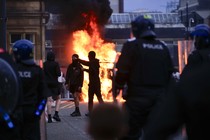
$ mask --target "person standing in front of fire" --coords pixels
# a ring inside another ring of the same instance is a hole
[[[84,74],[82,65],[79,63],[78,62],[79,56],[77,54],[73,54],[72,57],[72,63],[68,66],[66,74],[66,84],[68,88],[69,91],[73,94],[74,98],[75,107],[75,111],[73,113],[69,114],[73,117],[81,116],[81,115],[79,107],[79,95],[80,95],[83,84]]]
[[[142,132],[143,128],[146,123],[149,114],[153,107],[165,93],[169,84],[170,79],[174,70],[174,67],[167,46],[162,42],[156,39],[156,34],[154,31],[154,22],[150,16],[145,15],[137,17],[131,24],[132,28],[132,32],[136,38],[126,42],[123,47],[122,52],[116,65],[118,71],[116,72],[115,85],[116,93],[119,90],[123,89],[126,84],[127,86],[127,94],[123,96],[126,101],[124,104],[124,107],[128,115],[128,120],[129,130],[127,134],[122,140],[138,140],[142,136]]]
[[[85,61],[85,60],[78,59],[80,63],[84,65],[89,67],[89,69],[84,71],[87,71],[89,74],[89,80],[88,97],[88,111],[90,111],[86,114],[84,115],[88,116],[90,115],[93,108],[93,101],[94,95],[95,93],[99,102],[100,103],[104,103],[103,98],[102,100],[101,90],[101,86],[99,74],[99,67],[100,69],[99,59],[96,59],[96,53],[94,51],[90,51],[88,54],[89,61]]]

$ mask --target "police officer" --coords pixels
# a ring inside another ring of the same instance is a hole
[[[207,50],[208,50],[210,44],[209,33],[210,35],[209,31],[210,33],[209,28],[209,26],[205,24],[198,24],[195,28],[193,32],[191,33],[191,37],[194,37],[195,39],[194,43],[195,49],[189,56],[188,59],[188,65],[199,63],[203,60],[202,57],[204,55],[203,52],[208,52]],[[209,53],[205,54],[207,55]]]
[[[124,105],[128,115],[129,131],[127,135],[124,139],[129,140],[137,140],[141,137],[142,133],[142,129],[146,123],[149,113],[159,97],[164,94],[169,83],[172,73],[174,69],[170,55],[168,49],[164,43],[156,39],[156,35],[154,31],[154,22],[150,16],[145,15],[137,17],[131,24],[132,26],[132,32],[135,37],[135,39],[130,40],[125,43],[122,50],[121,55],[116,65],[117,68],[115,88],[116,90],[123,89],[125,84],[127,85],[127,94],[123,96],[126,101]]]
[[[209,133],[210,119],[209,121],[210,113],[210,85],[209,87],[210,79],[210,73],[209,75],[210,67],[210,27],[204,24],[199,24],[191,34],[195,39],[195,46],[196,50],[191,53],[188,58],[188,62],[183,71],[180,77],[178,84],[174,90],[174,92],[167,94],[169,95],[163,103],[153,112],[156,115],[151,117],[148,124],[145,130],[145,140],[166,140],[172,135],[181,127],[185,125],[188,140],[210,139]]]
[[[33,57],[33,50],[34,46],[32,42],[28,40],[22,39],[24,40],[19,40],[14,43],[13,47],[13,51],[17,65],[17,69],[19,74],[20,79],[21,78],[23,93],[23,119],[24,117],[23,124],[23,130],[22,134],[23,136],[22,140],[40,140],[40,116],[43,112],[46,101],[46,97],[44,93],[46,87],[44,83],[44,79],[42,69],[38,66],[35,63]]]

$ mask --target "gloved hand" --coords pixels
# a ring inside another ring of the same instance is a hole
[[[176,72],[172,73],[172,74],[174,78],[179,80],[180,78],[180,73],[179,72]]]
[[[176,72],[172,73],[172,75],[175,81],[178,82],[180,79],[180,73],[179,72]]]

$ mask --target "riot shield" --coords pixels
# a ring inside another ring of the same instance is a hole
[[[17,75],[13,67],[12,59],[8,54],[4,53],[0,53],[0,106],[3,110],[9,114],[12,114],[16,106],[18,101],[19,91],[19,84]]]

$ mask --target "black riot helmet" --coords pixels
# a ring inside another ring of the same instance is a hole
[[[150,37],[155,38],[156,36],[155,32],[154,31],[155,26],[154,22],[151,17],[150,15],[141,15],[139,16],[133,21],[131,23],[133,35],[137,38],[141,38]]]
[[[194,29],[191,33],[191,37],[195,37],[195,42],[194,44],[196,49],[200,50],[201,49],[210,47],[210,29],[208,25],[204,24],[199,24],[197,25],[196,25]]]
[[[21,39],[21,40],[16,41],[13,46],[12,45],[14,55],[17,62],[20,62],[26,64],[31,65],[35,64],[33,56],[33,52],[34,44],[30,41],[25,39]]]

